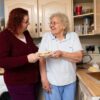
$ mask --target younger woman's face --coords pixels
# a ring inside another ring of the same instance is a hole
[[[20,29],[24,32],[27,28],[29,24],[29,16],[27,14],[25,17],[24,15],[23,21],[22,21]]]

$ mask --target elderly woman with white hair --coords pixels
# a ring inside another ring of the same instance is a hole
[[[44,57],[43,55],[40,60],[40,69],[42,85],[44,90],[45,90],[44,92],[45,96],[45,100],[75,100],[76,81],[76,63],[81,61],[82,59],[82,49],[83,51],[78,35],[74,32],[69,32],[69,24],[68,19],[66,15],[62,13],[54,13],[50,18],[50,26],[51,32],[49,32],[45,33],[43,37],[40,45],[39,52],[52,51],[50,52],[49,52],[48,56]]]

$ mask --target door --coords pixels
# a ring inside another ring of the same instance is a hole
[[[70,17],[71,19],[71,0],[38,0],[39,14],[38,12],[39,18],[38,17],[39,20],[39,24],[38,22],[39,26],[39,30],[40,36],[42,36],[44,32],[50,31],[49,26],[49,18],[52,14],[56,12],[60,12],[65,13],[68,17],[71,22]]]
[[[94,0],[94,10],[95,14],[94,18],[95,24],[94,23],[95,31],[95,32],[100,34],[100,0]]]
[[[28,28],[30,32],[32,37],[40,37],[42,36],[44,32],[50,31],[48,23],[49,23],[49,19],[50,15],[56,12],[60,12],[64,13],[68,16],[70,25],[70,27],[72,27],[71,22],[72,21],[71,17],[72,19],[71,14],[72,14],[71,11],[71,0],[28,0],[30,1],[26,0],[6,0],[4,1],[5,7],[5,23],[7,23],[8,17],[9,12],[14,8],[19,7],[21,7],[28,10],[29,11],[30,23],[30,24]]]
[[[30,1],[26,0],[6,0],[4,1],[5,9],[5,24],[7,24],[8,16],[10,11],[15,8],[20,7],[28,10],[29,14],[29,19],[30,25],[28,26],[28,30],[29,30],[32,37],[38,37],[38,34],[36,29],[37,17],[37,1],[35,0],[28,0]]]

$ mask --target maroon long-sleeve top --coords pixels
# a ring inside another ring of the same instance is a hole
[[[32,38],[30,36],[28,31],[25,31],[24,33],[27,43],[25,43],[15,37],[13,33],[6,29],[4,31],[0,33],[0,67],[3,67],[5,69],[4,78],[6,84],[9,85],[17,85],[32,84],[37,82],[38,80],[39,71],[38,70],[38,62],[34,63],[28,63],[27,55],[30,53],[34,53],[37,52],[38,49],[33,42]]]

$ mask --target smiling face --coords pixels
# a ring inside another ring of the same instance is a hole
[[[55,16],[50,20],[50,27],[52,34],[56,36],[62,34],[63,34],[65,28],[59,17]]]

